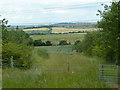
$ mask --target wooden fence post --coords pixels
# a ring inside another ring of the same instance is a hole
[[[13,56],[11,56],[11,68],[13,68]]]
[[[69,73],[70,70],[70,66],[68,61],[68,68],[67,69]]]
[[[101,67],[102,73],[102,79],[104,79],[104,70],[103,63]]]

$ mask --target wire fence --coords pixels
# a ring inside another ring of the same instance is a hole
[[[120,71],[119,70],[120,66],[116,65],[108,65],[100,64],[99,66],[99,70],[100,74],[99,75],[100,79],[104,80],[106,82],[112,82],[118,84],[120,80]]]

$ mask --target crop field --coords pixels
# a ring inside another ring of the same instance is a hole
[[[49,34],[49,33],[48,29],[47,31],[41,30],[37,30],[33,31],[25,31],[26,33],[31,34],[39,34],[37,33],[45,34]]]
[[[34,41],[35,40],[41,39],[43,41],[47,41],[48,40],[52,42],[52,43],[56,45],[57,44],[58,44],[60,40],[66,40],[72,44],[75,44],[73,43],[77,40],[83,40],[86,33],[76,33],[74,34],[66,34],[52,35],[31,35],[31,39],[32,37]]]
[[[49,34],[49,32],[48,28],[36,28],[32,29],[24,29],[22,30],[29,34],[35,34],[39,33],[44,34]]]
[[[97,31],[99,29],[95,28],[83,28],[85,29],[81,28],[69,28],[57,27],[53,27],[52,29],[52,33],[67,33],[72,32],[85,31]],[[30,34],[35,33],[41,33],[48,34],[49,33],[49,29],[47,28],[36,28],[32,29],[24,29],[22,30]]]
[[[43,46],[37,47],[35,48],[43,49],[47,50],[48,53],[57,53],[70,54],[75,54],[77,53],[72,51],[75,50],[75,46],[71,45],[65,45],[63,46]]]
[[[47,28],[36,28],[32,29],[23,29],[23,31],[45,31],[49,29]]]
[[[95,28],[84,28],[86,29],[78,28],[67,28],[57,27],[53,27],[52,29],[52,33],[65,33],[72,32],[85,31],[97,31],[99,29]]]

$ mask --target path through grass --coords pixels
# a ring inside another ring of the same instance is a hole
[[[50,54],[49,58],[44,59],[37,55],[34,55],[35,59],[34,64],[31,70],[27,70],[11,69],[4,69],[3,72],[3,87],[6,88],[44,88],[109,88],[110,86],[103,82],[104,81],[99,80],[98,73],[98,65],[96,65],[100,62],[98,60],[93,58],[89,58],[79,54]],[[68,61],[69,63],[69,72],[68,69]]]

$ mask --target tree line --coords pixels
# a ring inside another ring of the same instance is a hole
[[[32,43],[33,46],[53,46],[53,43],[50,41],[43,42],[40,38],[39,40],[34,40]],[[71,45],[70,41],[68,44],[67,40],[60,40],[58,45]]]
[[[120,2],[112,2],[110,6],[101,4],[104,6],[104,11],[98,10],[99,14],[96,15],[99,15],[102,19],[99,21],[98,22],[97,26],[102,29],[98,30],[100,31],[94,32],[90,32],[87,34],[86,35],[84,40],[79,42],[79,43],[76,44],[77,49],[79,52],[83,52],[87,55],[92,56],[97,56],[105,59],[106,61],[120,65],[120,59],[119,61],[120,54],[119,50],[120,42],[119,44],[120,38],[120,32],[119,28],[120,22],[120,18],[118,17],[120,17],[119,13],[120,15],[120,10],[119,5],[120,7]]]

